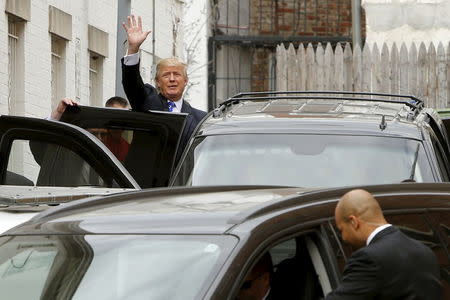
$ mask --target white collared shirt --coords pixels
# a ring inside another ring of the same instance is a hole
[[[372,240],[375,236],[375,235],[384,229],[393,225],[389,224],[386,224],[381,226],[380,226],[375,229],[369,236],[366,242],[366,245],[369,245]]]

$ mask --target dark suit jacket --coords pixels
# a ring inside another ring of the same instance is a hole
[[[417,299],[442,299],[442,287],[440,283],[439,267],[434,253],[422,243],[408,237],[395,227],[391,226],[377,233],[369,245],[354,252],[348,261],[344,270],[342,281],[338,288],[327,296],[326,300],[341,299],[406,299],[410,300]]]
[[[155,87],[149,84],[144,84],[140,75],[139,68],[139,64],[131,66],[126,66],[123,62],[123,57],[122,60],[122,82],[124,90],[133,110],[143,112],[149,110],[164,111],[168,111],[167,99],[163,95],[159,94]],[[184,129],[181,137],[176,160],[177,162],[189,139],[198,124],[206,114],[206,112],[193,108],[188,102],[184,101],[180,112],[189,114],[188,115]]]

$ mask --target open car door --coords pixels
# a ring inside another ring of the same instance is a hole
[[[128,110],[112,108],[102,108],[81,106],[67,108],[60,121],[75,125],[85,129],[94,135],[110,150],[129,172],[141,188],[146,188],[167,186],[174,164],[180,137],[185,125],[187,114],[155,111],[143,112],[136,112]]]
[[[111,154],[105,145],[86,131],[76,126],[60,122],[33,118],[10,116],[0,116],[0,184],[5,185],[78,187],[83,186],[106,187],[139,188],[139,186],[123,165]]]

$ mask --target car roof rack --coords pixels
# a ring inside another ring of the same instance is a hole
[[[424,108],[424,101],[412,95],[406,95],[382,93],[361,92],[343,91],[266,91],[264,92],[249,92],[236,94],[220,104],[213,112],[213,117],[219,117],[226,108],[234,104],[238,104],[242,101],[261,101],[285,99],[312,100],[310,99],[321,100],[339,100],[362,101],[379,102],[401,104],[408,106],[415,115]]]

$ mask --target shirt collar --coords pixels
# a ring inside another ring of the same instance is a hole
[[[181,112],[181,110],[183,103],[183,99],[181,98],[180,100],[176,101],[172,101],[175,105],[175,110],[174,108],[173,112]]]
[[[367,245],[369,245],[372,240],[375,236],[375,235],[384,229],[390,226],[393,226],[390,224],[386,224],[381,226],[380,226],[375,229],[369,236],[367,239],[366,244]]]

